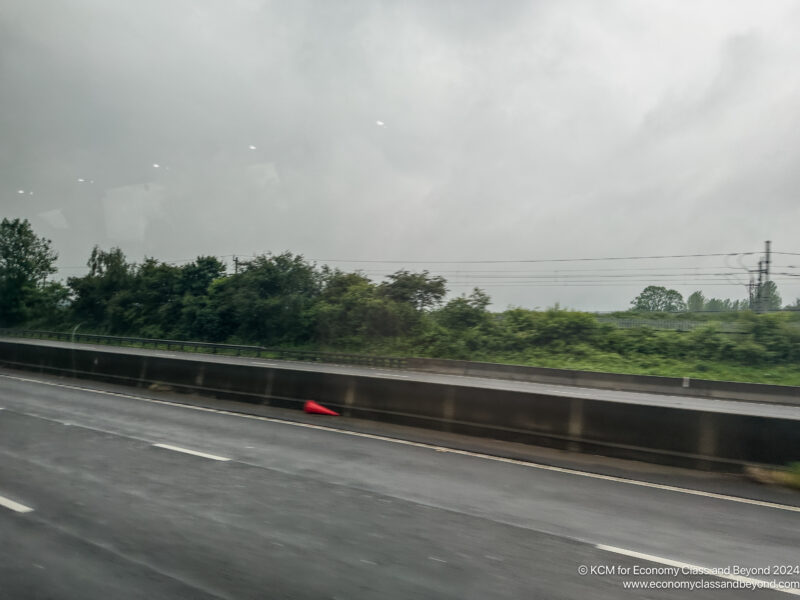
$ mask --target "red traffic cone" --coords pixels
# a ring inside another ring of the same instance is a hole
[[[339,413],[336,412],[324,407],[321,405],[313,401],[306,401],[303,407],[304,412],[311,414],[317,414],[335,416],[339,416]]]

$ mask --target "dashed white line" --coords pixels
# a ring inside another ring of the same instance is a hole
[[[704,497],[743,504],[800,513],[800,506],[788,505],[663,484],[589,472],[480,453],[379,435],[359,432],[327,426],[247,414],[132,395],[21,377],[0,374],[3,378],[129,399],[179,408],[226,415],[240,418],[256,420],[289,426],[331,432],[349,436],[376,440],[401,445],[516,465],[528,468],[548,471],[671,492]]]
[[[682,574],[699,574],[706,575],[747,584],[756,588],[773,590],[800,596],[800,589],[773,587],[769,581],[724,572],[720,569],[702,566],[630,550],[618,547],[598,544],[594,546],[600,550],[618,554],[679,569]]]
[[[167,444],[157,443],[152,445],[155,447],[166,449],[177,452],[188,454],[205,458],[212,460],[224,462],[232,460],[229,458],[206,453],[184,448]]]
[[[0,506],[4,507],[13,511],[20,513],[26,513],[34,511],[29,507],[4,497],[0,495]]]

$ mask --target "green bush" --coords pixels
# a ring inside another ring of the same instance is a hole
[[[747,365],[759,365],[764,363],[768,358],[768,353],[766,348],[762,345],[750,339],[745,339],[734,346],[731,350],[731,354],[735,361]]]

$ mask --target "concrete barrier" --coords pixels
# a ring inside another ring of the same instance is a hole
[[[0,365],[145,387],[156,384],[187,392],[298,409],[306,399],[313,399],[348,416],[559,448],[696,468],[738,471],[746,464],[782,465],[800,458],[800,417],[780,418],[679,407],[593,399],[474,387],[461,379],[457,385],[385,377],[303,370],[285,366],[258,366],[195,355],[173,358],[116,348],[102,350],[0,341]]]
[[[337,353],[311,352],[222,344],[212,344],[196,341],[164,340],[85,334],[77,334],[77,341],[98,343],[121,347],[126,343],[134,343],[143,348],[160,346],[182,350],[199,348],[234,351],[238,357],[240,354],[258,356],[261,351],[276,354],[282,359],[310,360],[324,364],[343,364],[385,368],[407,369],[422,372],[571,386],[622,391],[750,401],[800,406],[800,387],[706,380],[683,377],[667,377],[610,373],[443,359],[386,357]],[[68,341],[75,337],[71,333],[28,330],[0,329],[0,334],[14,338]]]
[[[610,373],[465,361],[443,359],[409,358],[405,361],[408,369],[424,372],[522,381],[614,390],[751,401],[795,405],[800,406],[800,387],[684,378]]]

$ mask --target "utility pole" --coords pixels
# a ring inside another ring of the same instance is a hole
[[[760,312],[764,312],[768,309],[766,296],[767,286],[770,280],[770,265],[771,259],[770,255],[771,251],[771,241],[765,241],[765,257],[763,261],[763,275],[764,279],[762,288],[760,285]]]
[[[765,284],[769,282],[770,273],[771,253],[771,241],[765,241],[765,258],[764,263],[765,267]]]
[[[756,298],[756,312],[759,313],[763,312],[763,276],[764,272],[763,265],[763,259],[759,260],[758,267],[757,293]]]
[[[233,258],[234,264],[235,270],[234,268],[235,274],[238,274],[239,270],[239,261],[238,257],[234,256]]]
[[[753,293],[753,287],[754,285],[752,275],[750,285],[751,307],[755,312],[760,313],[764,312],[766,303],[765,290],[766,286],[769,281],[770,274],[771,254],[771,241],[765,241],[765,256],[759,260],[757,273],[758,279],[755,285],[755,293]]]

